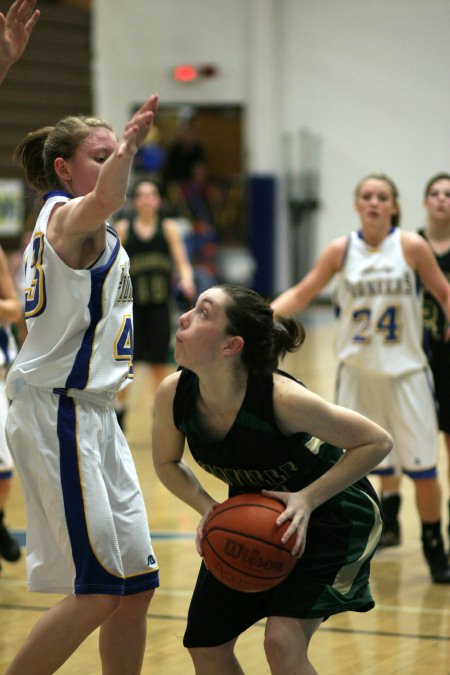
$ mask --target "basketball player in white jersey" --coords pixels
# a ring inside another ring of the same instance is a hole
[[[8,669],[8,675],[30,674],[55,672],[94,629],[100,626],[100,650],[103,672],[140,674],[145,646],[148,605],[159,582],[157,564],[151,543],[145,507],[131,453],[117,421],[113,405],[117,391],[132,379],[132,291],[129,273],[129,260],[117,236],[105,219],[124,204],[133,158],[149,132],[158,99],[152,95],[130,119],[119,142],[108,123],[95,118],[69,117],[52,126],[29,133],[16,149],[15,158],[24,169],[28,183],[41,195],[44,203],[25,254],[25,314],[29,333],[7,378],[7,392],[12,401],[7,420],[7,439],[23,485],[27,509],[27,569],[29,590],[62,593],[67,596],[40,619]]]
[[[402,231],[397,227],[399,218],[398,191],[393,181],[383,174],[373,174],[363,179],[355,190],[355,206],[361,222],[361,230],[333,241],[325,250],[312,270],[297,284],[280,295],[271,305],[278,315],[292,314],[301,310],[336,276],[335,302],[338,320],[335,348],[339,363],[336,389],[337,403],[366,415],[386,429],[394,438],[394,448],[378,469],[379,475],[394,476],[402,471],[413,479],[422,531],[423,551],[435,583],[450,583],[450,572],[441,532],[441,491],[437,476],[438,431],[430,375],[422,345],[422,282],[441,305],[450,320],[450,286],[438,265],[428,244],[417,233]]]
[[[17,561],[21,555],[19,546],[8,530],[4,522],[4,510],[10,493],[13,469],[11,456],[7,447],[4,429],[8,407],[8,402],[4,387],[4,378],[7,369],[18,351],[8,323],[17,321],[21,314],[21,307],[8,269],[7,258],[0,247],[0,557],[11,562]],[[35,10],[36,0],[17,0],[10,6],[6,15],[0,12],[0,84],[2,83],[11,66],[20,59],[27,45],[31,33],[40,15],[39,10]]]

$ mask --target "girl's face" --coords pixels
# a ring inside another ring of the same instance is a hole
[[[397,205],[390,185],[381,179],[369,178],[361,184],[356,195],[355,202],[355,208],[361,219],[363,225],[369,225],[390,226],[391,222],[392,216],[398,213]]]
[[[424,205],[428,212],[429,216],[432,220],[437,222],[446,221],[448,222],[450,218],[450,179],[440,179],[432,184],[424,201]]]
[[[92,132],[78,147],[71,159],[66,161],[67,176],[64,176],[64,181],[67,185],[71,194],[76,197],[86,195],[94,189],[102,166],[108,157],[116,150],[118,143],[114,133],[108,129],[103,127],[94,127]]]
[[[150,182],[144,182],[139,184],[136,188],[134,196],[134,203],[135,207],[138,212],[153,212],[159,210],[161,203],[161,199],[159,191],[156,185]]]
[[[212,364],[221,354],[223,349],[230,340],[230,336],[226,334],[227,319],[224,308],[228,296],[221,288],[211,288],[200,295],[194,308],[182,315],[179,319],[179,328],[175,337],[175,359],[178,364],[192,369],[198,365]]]

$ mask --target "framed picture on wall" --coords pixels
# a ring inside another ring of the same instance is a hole
[[[23,182],[19,179],[0,179],[0,238],[17,237],[22,232],[24,215],[24,189]]]

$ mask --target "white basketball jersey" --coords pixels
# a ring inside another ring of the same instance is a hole
[[[129,259],[114,230],[108,226],[106,250],[94,266],[88,269],[72,269],[65,264],[53,249],[46,236],[48,219],[55,204],[68,201],[69,197],[63,193],[53,193],[40,212],[31,241],[25,252],[25,313],[28,335],[7,377],[7,394],[12,400],[24,382],[32,386],[50,388],[78,389],[94,393],[117,391],[132,379],[132,289],[129,274]]]
[[[414,271],[407,263],[403,254],[399,228],[394,228],[377,248],[371,248],[357,231],[351,233],[342,270],[337,276],[337,285],[334,298],[339,323],[335,345],[336,355],[340,361],[379,375],[397,376],[423,368],[427,361],[421,345],[422,327],[422,294],[421,285]]]

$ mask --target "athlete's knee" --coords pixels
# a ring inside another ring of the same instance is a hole
[[[187,649],[190,655],[194,665],[196,673],[199,672],[204,672],[204,670],[211,666],[216,662],[218,654],[216,648],[188,648]]]
[[[264,648],[267,660],[271,668],[272,672],[281,672],[292,649],[289,637],[281,622],[273,621],[266,626],[266,630],[264,638]]]
[[[154,589],[149,590],[123,597],[120,604],[119,611],[124,619],[128,618],[132,619],[146,614],[147,611],[152,598],[154,594]]]
[[[270,617],[266,625],[264,644],[265,653],[272,675],[281,675],[285,673],[316,673],[308,658],[308,644],[316,626],[312,623],[304,626],[301,621],[287,617]]]
[[[93,616],[95,616],[95,623],[100,624],[107,620],[110,616],[116,612],[120,606],[122,597],[114,595],[93,594],[91,595],[82,595],[77,596],[77,600],[83,608],[83,611],[88,611]]]
[[[138,622],[147,615],[148,607],[155,591],[152,588],[151,590],[133,594],[134,595],[128,595],[123,598],[117,611],[118,615],[120,614],[120,619],[125,623],[129,623]]]
[[[200,648],[193,648],[187,647],[189,653],[191,657],[197,674],[220,672],[221,668],[230,661],[234,659],[234,648],[235,640],[228,643],[214,647]]]

